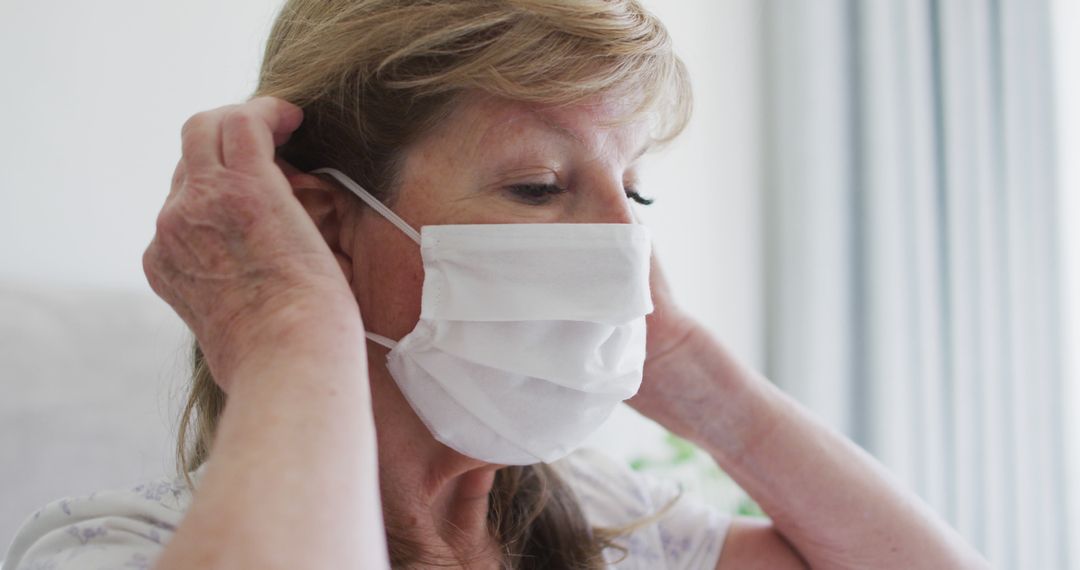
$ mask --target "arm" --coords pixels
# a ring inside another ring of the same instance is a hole
[[[755,499],[772,520],[772,527],[739,519],[728,536],[718,568],[782,567],[843,569],[852,568],[988,568],[986,561],[917,497],[905,491],[879,463],[852,442],[827,428],[804,408],[765,379],[737,363],[716,340],[698,325],[692,325],[665,351],[648,359],[642,393],[630,403],[647,415],[705,449],[730,476]],[[765,557],[775,562],[763,566]]]
[[[388,568],[379,500],[375,437],[362,334],[339,335],[297,330],[293,339],[283,335],[281,346],[264,344],[240,364],[230,380],[232,387],[212,455],[189,510],[155,566],[159,570],[202,568]]]
[[[388,568],[379,496],[376,444],[370,398],[363,326],[355,298],[338,262],[275,160],[275,149],[301,124],[302,110],[279,99],[263,98],[193,116],[183,127],[183,153],[169,195],[157,221],[157,232],[142,259],[151,288],[177,311],[197,337],[217,383],[228,397],[205,472],[186,515],[154,566],[159,570],[202,568]]]

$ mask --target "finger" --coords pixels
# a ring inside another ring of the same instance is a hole
[[[196,113],[185,122],[181,130],[182,146],[182,152],[190,168],[197,169],[220,166],[224,163],[221,153],[221,120],[239,105],[228,105],[216,109]]]
[[[186,178],[185,158],[181,157],[177,164],[172,177],[170,187],[165,202],[167,204],[177,195]]]
[[[288,136],[299,127],[303,117],[302,110],[298,107],[281,99],[270,97],[258,97],[246,103],[224,117],[222,125],[222,151],[225,167],[232,169],[252,171],[273,163],[276,145],[287,140]]]
[[[279,147],[289,140],[289,139],[295,130],[299,125],[299,122],[295,127],[286,131],[284,130],[274,133],[274,146]],[[302,123],[302,113],[300,117]]]

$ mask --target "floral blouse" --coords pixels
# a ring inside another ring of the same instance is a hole
[[[17,533],[6,554],[2,570],[149,570],[179,524],[193,496],[182,477],[176,476],[145,482],[128,489],[96,492],[86,496],[56,500],[30,516]],[[715,568],[732,518],[711,507],[680,496],[657,523],[642,527],[616,541],[626,552],[610,549],[604,553],[610,568],[617,570],[710,570]],[[675,484],[638,474],[594,450],[582,449],[552,464],[575,492],[591,526],[619,527],[662,511],[680,492]],[[191,474],[195,487],[206,465]]]

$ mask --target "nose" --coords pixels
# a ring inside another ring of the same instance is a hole
[[[577,209],[576,221],[582,223],[615,223],[626,224],[635,222],[630,201],[627,197],[621,178],[608,175],[600,177],[595,177],[586,185],[585,190],[579,194],[581,203]]]

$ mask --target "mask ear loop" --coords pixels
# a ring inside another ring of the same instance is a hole
[[[361,199],[418,244],[421,242],[420,234],[401,218],[371,194],[337,169],[326,168],[313,169],[312,174],[329,174]],[[398,343],[392,339],[366,330],[365,336],[374,342],[392,351]]]
[[[382,335],[370,332],[365,332],[366,337],[370,340],[392,351],[397,346],[398,342]]]
[[[395,213],[371,194],[337,169],[325,167],[313,170],[310,173],[319,174],[329,174],[361,199],[418,244],[422,243],[420,234]]]

